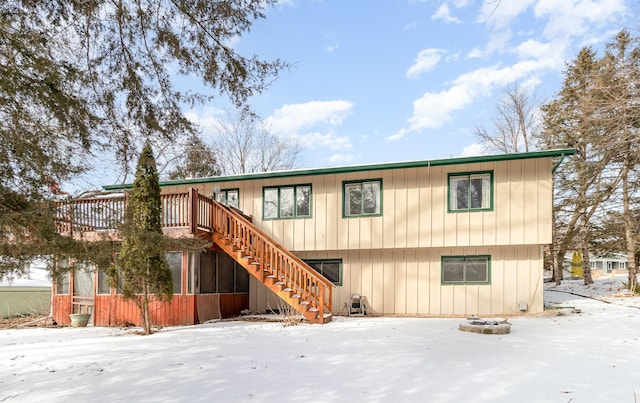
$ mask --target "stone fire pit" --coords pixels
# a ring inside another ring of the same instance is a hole
[[[507,322],[507,320],[502,321],[488,320],[473,319],[466,323],[461,323],[459,326],[459,330],[464,331],[485,334],[509,334],[510,332],[511,324]]]

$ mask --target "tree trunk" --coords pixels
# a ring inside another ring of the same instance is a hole
[[[587,227],[586,218],[583,214],[583,221],[582,225],[580,229],[580,244],[581,248],[582,258],[584,285],[588,285],[593,284],[593,280],[589,263],[589,249],[587,239]]]
[[[630,291],[635,294],[637,290],[637,276],[636,253],[636,243],[633,231],[633,220],[630,205],[630,193],[628,177],[629,167],[628,159],[624,164],[621,176],[622,176],[623,204],[623,219],[625,231],[628,272],[628,286]]]
[[[554,255],[553,259],[554,261],[554,278],[556,285],[560,285],[563,278],[563,266],[565,250],[558,250]]]
[[[145,335],[149,335],[151,333],[151,329],[149,313],[149,302],[147,297],[145,297],[143,303],[143,324]]]

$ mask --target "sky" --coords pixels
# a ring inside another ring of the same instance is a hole
[[[252,97],[249,102],[274,135],[295,139],[302,148],[296,168],[312,168],[422,160],[478,155],[488,153],[473,134],[476,128],[483,127],[492,132],[498,102],[516,83],[541,103],[550,100],[561,87],[565,65],[574,59],[582,47],[589,46],[599,52],[622,29],[630,29],[635,36],[640,23],[635,16],[640,10],[640,4],[632,0],[283,0],[266,11],[267,17],[254,23],[250,32],[229,43],[243,56],[257,55],[266,60],[280,59],[290,64],[262,94]],[[215,132],[215,122],[224,116],[230,105],[224,96],[217,96],[212,102],[184,112],[200,126],[204,141],[210,144]],[[118,175],[114,162],[97,160],[91,174],[73,184],[73,193],[131,180]],[[199,80],[195,77],[180,81],[184,86],[199,89]]]
[[[594,286],[584,287],[579,280],[565,280],[562,285],[545,284],[545,302],[552,307],[542,315],[510,317],[511,331],[505,335],[490,335],[459,331],[464,318],[416,318],[336,317],[330,324],[285,326],[281,323],[260,321],[221,321],[194,326],[164,328],[150,336],[135,335],[139,328],[36,328],[0,330],[0,402],[57,402],[80,401],[103,402],[345,402],[559,402],[587,403],[596,402],[635,402],[640,391],[640,309],[640,298],[621,298],[624,277],[597,280]],[[593,296],[609,303],[581,297],[574,294]]]
[[[474,133],[476,126],[491,130],[497,102],[509,87],[517,83],[543,101],[551,98],[560,88],[564,68],[585,45],[600,50],[620,29],[639,27],[634,15],[640,6],[635,1],[615,0],[356,0],[287,0],[268,10],[266,19],[256,23],[249,34],[238,39],[234,46],[243,54],[257,54],[266,59],[279,58],[291,64],[291,69],[283,72],[267,91],[250,101],[274,134],[295,137],[303,147],[301,167],[318,167],[431,159],[483,154]],[[221,106],[215,103],[190,112],[190,116],[204,127],[205,139],[211,132],[207,128],[220,112]]]

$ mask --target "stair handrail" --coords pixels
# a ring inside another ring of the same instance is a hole
[[[221,234],[226,237],[231,236],[235,238],[242,238],[256,244],[261,241],[270,246],[275,250],[284,255],[288,261],[292,262],[308,276],[315,285],[319,286],[318,295],[308,292],[307,295],[314,299],[318,307],[326,308],[330,314],[332,311],[332,293],[334,284],[327,279],[290,251],[254,225],[244,217],[226,206],[216,201],[211,199],[211,205],[213,210],[212,215],[214,217],[213,230]],[[294,283],[302,290],[308,290],[309,287],[302,284],[294,278],[290,276],[287,280]],[[231,228],[236,228],[247,229],[250,233],[241,234],[235,233],[231,233]],[[320,312],[321,316],[325,312]]]

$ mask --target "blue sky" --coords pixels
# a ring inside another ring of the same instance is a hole
[[[249,34],[240,38],[234,46],[241,52],[256,53],[265,58],[280,58],[292,64],[291,71],[284,71],[265,93],[250,101],[275,134],[295,136],[304,147],[301,163],[303,167],[314,167],[440,158],[482,153],[473,134],[475,126],[491,127],[496,103],[507,88],[516,82],[534,92],[540,100],[549,99],[561,86],[563,69],[577,54],[580,48],[587,45],[599,49],[622,28],[638,28],[633,16],[638,10],[638,2],[619,0],[444,0],[407,1],[391,0],[287,0],[269,10],[267,19],[258,22]],[[207,119],[216,119],[215,103],[195,112],[207,135]]]
[[[233,46],[243,55],[256,54],[265,59],[279,58],[291,64],[291,69],[283,72],[264,93],[250,100],[274,134],[296,138],[302,146],[299,167],[319,167],[456,157],[484,153],[473,134],[475,126],[491,129],[497,103],[508,87],[516,83],[533,92],[542,101],[550,99],[561,86],[563,70],[584,45],[599,50],[622,28],[637,29],[640,25],[634,16],[640,7],[637,1],[630,0],[286,0],[267,10],[267,19],[256,22],[250,32],[233,42]],[[201,125],[205,142],[213,135],[213,124],[228,106],[221,96],[209,104],[188,112],[188,116]],[[83,188],[101,186],[106,178],[102,176],[83,184]]]

